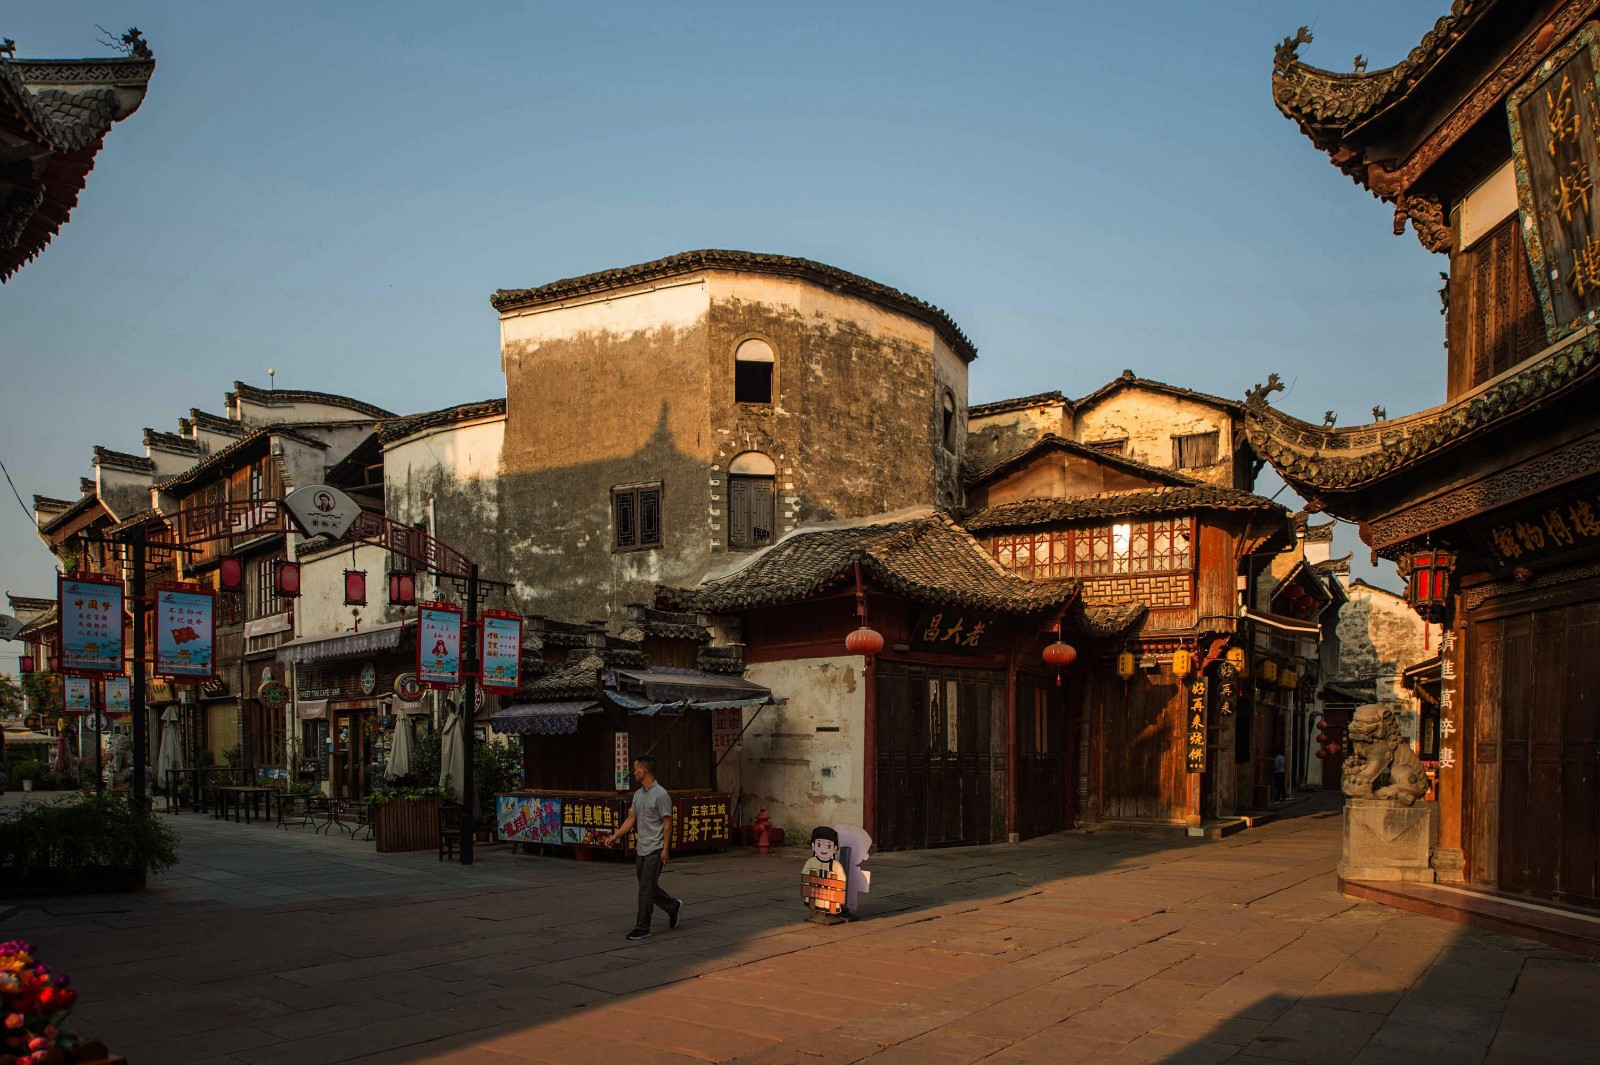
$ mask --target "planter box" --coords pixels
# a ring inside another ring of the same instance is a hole
[[[72,869],[37,868],[24,870],[17,876],[7,875],[0,884],[0,897],[8,897],[123,892],[143,889],[147,883],[144,869],[117,867],[85,867]]]
[[[375,834],[377,853],[388,853],[436,849],[439,844],[439,819],[441,800],[437,796],[421,799],[398,799],[370,808]]]

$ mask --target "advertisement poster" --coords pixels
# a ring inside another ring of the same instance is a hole
[[[58,580],[58,600],[61,641],[60,657],[63,672],[119,673],[124,669],[123,588],[119,582],[77,580],[63,577]]]
[[[92,682],[89,678],[67,676],[63,681],[63,705],[66,711],[76,713],[88,713],[91,708],[91,688]]]
[[[131,680],[126,675],[104,678],[104,710],[110,714],[128,714],[131,709]]]
[[[722,754],[742,745],[743,715],[743,707],[720,707],[713,710],[713,751]]]
[[[496,800],[496,815],[499,837],[502,841],[514,841],[558,844],[562,842],[561,825],[562,799],[556,798],[509,796],[498,796]]]
[[[629,754],[629,734],[625,732],[615,732],[614,759],[615,790],[631,790],[633,782],[631,760]]]
[[[164,588],[157,591],[155,627],[156,659],[154,669],[155,675],[179,679],[208,679],[214,676],[214,601],[212,592],[196,589]]]
[[[626,815],[626,803],[622,800],[590,799],[569,799],[565,801],[562,813],[561,839],[564,844],[602,846],[605,838],[621,824]]]
[[[462,614],[460,608],[440,603],[425,603],[420,605],[417,681],[422,685],[434,688],[453,688],[461,683],[461,660]]]
[[[495,610],[484,610],[481,624],[482,638],[480,661],[481,665],[480,683],[482,688],[494,692],[515,692],[520,686],[521,636],[522,618],[514,613]]]

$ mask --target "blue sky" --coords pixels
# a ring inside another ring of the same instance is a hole
[[[718,4],[69,2],[11,5],[0,25],[25,57],[101,56],[96,26],[143,29],[159,62],[145,105],[111,133],[72,220],[44,254],[0,290],[0,453],[22,493],[73,497],[95,444],[139,453],[144,426],[171,431],[192,406],[217,412],[232,380],[334,391],[407,412],[503,394],[490,293],[708,246],[802,255],[863,274],[945,307],[979,347],[970,382],[974,403],[1055,388],[1082,396],[1124,370],[1232,397],[1276,370],[1290,387],[1277,405],[1315,421],[1330,407],[1351,425],[1380,403],[1396,416],[1443,400],[1444,355],[1437,289],[1445,260],[1390,234],[1391,211],[1337,172],[1271,104],[1272,46],[1303,23],[1315,29],[1307,60],[1338,70],[1364,52],[1374,70],[1399,60],[1449,7],[1444,0],[1308,0],[1013,4]],[[51,595],[51,561],[9,493],[0,497],[0,591]],[[1343,528],[1337,549],[1366,550]]]

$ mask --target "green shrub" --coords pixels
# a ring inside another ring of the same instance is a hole
[[[523,777],[520,745],[502,737],[474,746],[474,784],[480,804],[492,803],[494,796],[520,788]]]
[[[126,799],[86,794],[46,804],[27,802],[15,807],[0,808],[0,879],[39,869],[137,868],[153,874],[178,863],[177,835],[152,813],[134,809]]]
[[[371,793],[368,801],[373,805],[382,805],[401,800],[421,800],[429,798],[442,798],[445,794],[444,788],[436,786],[406,787],[384,787]]]
[[[15,763],[11,771],[12,780],[19,782],[26,780],[39,781],[42,774],[47,771],[45,766],[36,759],[29,759]]]

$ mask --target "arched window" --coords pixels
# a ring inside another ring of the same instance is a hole
[[[775,465],[769,457],[758,452],[745,452],[735,457],[729,467],[729,505],[728,544],[731,549],[748,549],[766,546],[775,540]]]
[[[948,389],[943,392],[941,416],[941,439],[943,447],[948,451],[954,453],[956,449],[955,443],[956,421],[956,406],[953,394]]]
[[[772,385],[775,355],[769,344],[759,338],[750,338],[741,343],[735,352],[735,401],[742,403],[771,404],[773,395]]]

